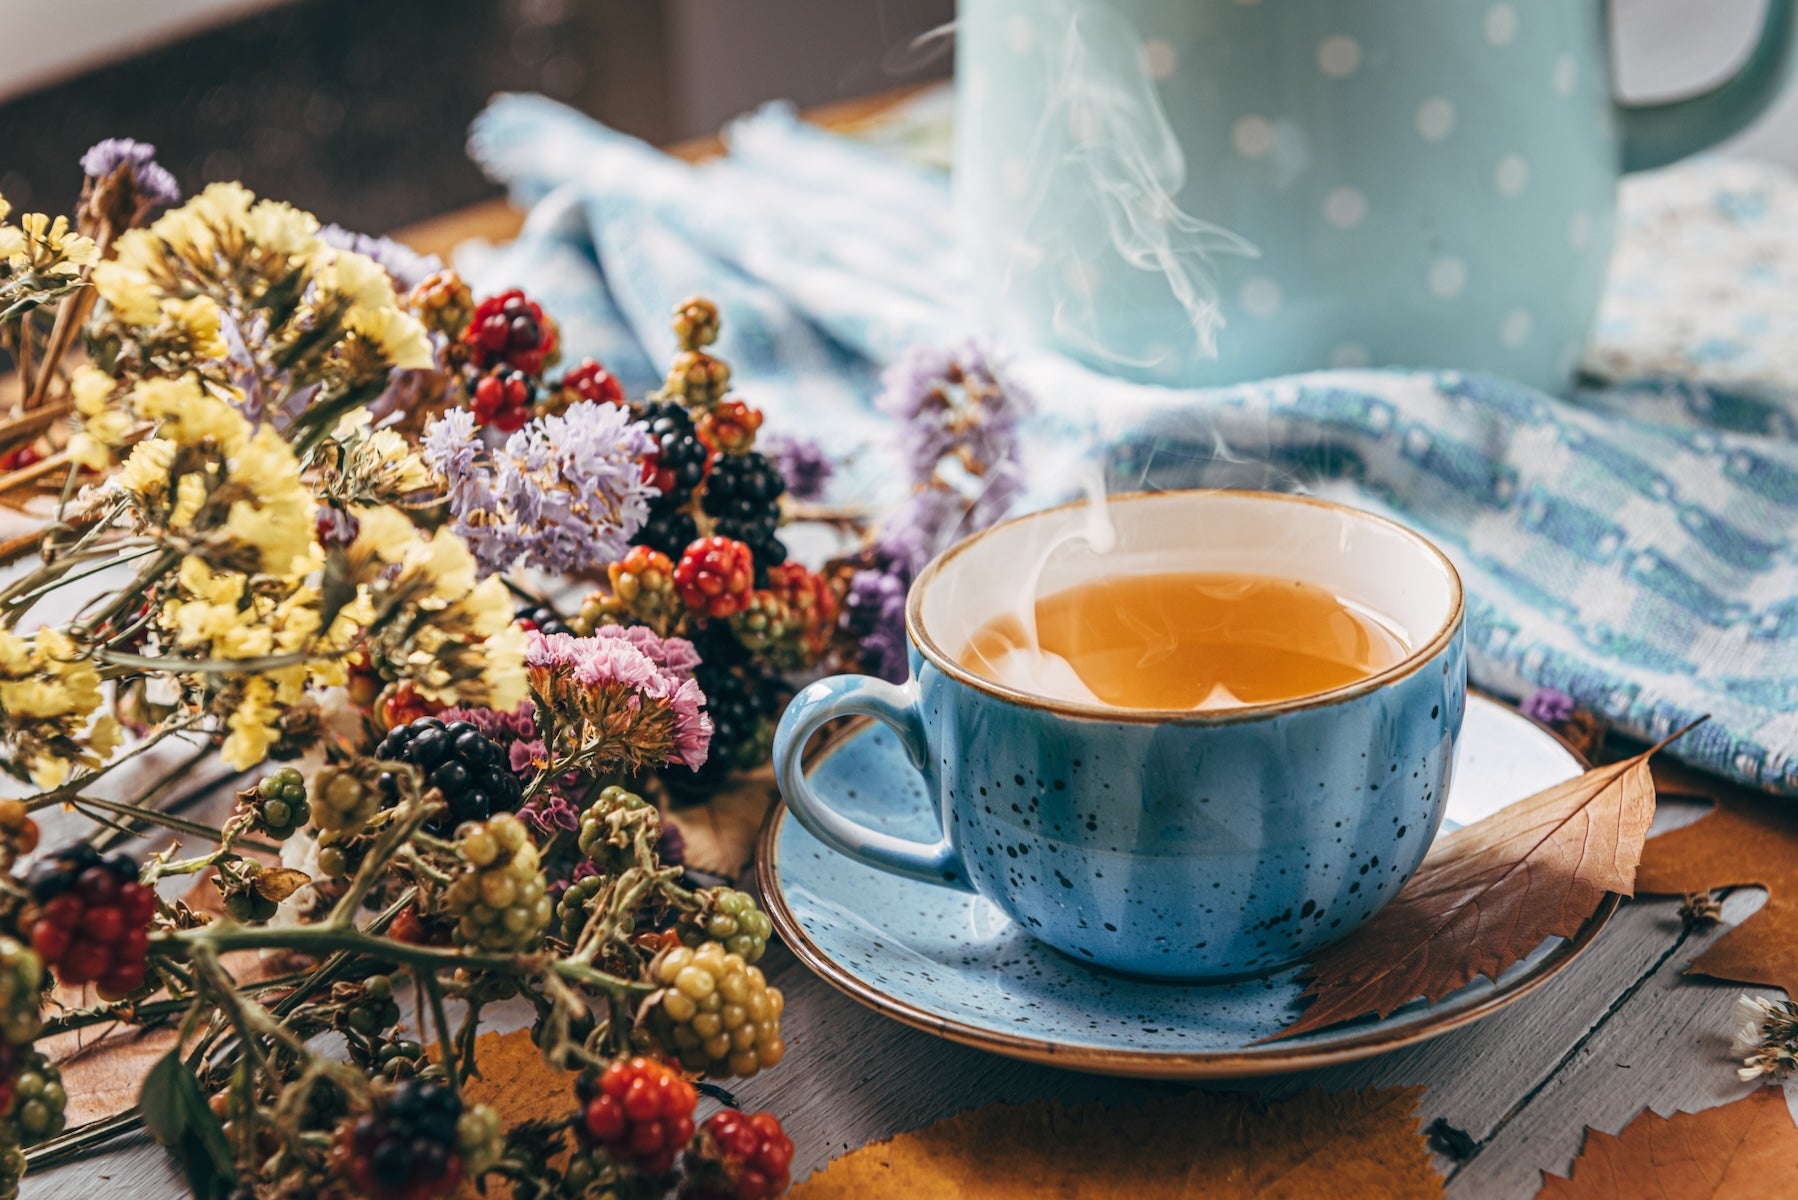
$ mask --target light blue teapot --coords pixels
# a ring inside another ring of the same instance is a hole
[[[1613,95],[1606,5],[1565,0],[962,0],[957,35],[958,110],[955,185],[986,308],[1002,332],[1131,378],[1190,385],[1218,384],[1334,365],[1440,366],[1491,370],[1552,391],[1568,386],[1598,305],[1611,246],[1618,175],[1675,161],[1741,129],[1774,100],[1790,75],[1798,42],[1798,0],[1770,0],[1757,47],[1735,76],[1706,94],[1660,105],[1621,105]]]

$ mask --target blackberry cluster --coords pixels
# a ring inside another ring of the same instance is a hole
[[[445,908],[458,921],[456,935],[461,944],[485,951],[503,953],[526,950],[538,942],[555,913],[536,847],[530,842],[524,823],[509,813],[501,813],[484,822],[469,822],[457,829],[457,846],[466,866],[445,892]]]
[[[264,777],[253,791],[244,793],[240,798],[252,814],[252,830],[279,841],[286,839],[311,819],[311,814],[304,777],[296,768],[283,767]]]
[[[537,375],[555,355],[559,339],[555,325],[544,315],[541,308],[517,288],[480,300],[461,336],[462,342],[468,346],[483,369],[502,363],[530,375]]]
[[[532,376],[521,370],[500,367],[480,379],[474,387],[472,410],[478,423],[491,426],[503,432],[515,432],[529,422],[537,397],[537,385]]]
[[[458,1131],[463,1105],[453,1089],[441,1082],[412,1079],[398,1084],[381,1106],[349,1123],[333,1151],[343,1176],[365,1195],[381,1200],[424,1200],[449,1194],[460,1181],[462,1168]]]
[[[41,1031],[40,1000],[44,982],[44,965],[37,953],[13,938],[0,935],[0,1051],[33,1041]]]
[[[89,844],[78,842],[35,863],[25,879],[34,910],[28,922],[32,947],[45,965],[54,968],[61,982],[74,986],[95,981],[104,997],[119,998],[137,989],[145,979],[149,925],[157,905],[154,892],[138,883],[138,864],[127,855],[117,854],[104,858]]]
[[[574,629],[556,613],[554,609],[546,605],[526,604],[515,610],[515,621],[528,630],[533,629],[546,635],[553,635],[558,633],[574,635]]]
[[[632,539],[634,544],[646,547],[678,561],[687,547],[698,538],[697,523],[691,514],[683,509],[666,505],[659,499],[650,505],[649,515]]]
[[[715,464],[701,501],[704,511],[714,519],[716,534],[749,545],[758,569],[758,585],[766,584],[766,568],[786,561],[786,549],[777,536],[780,514],[779,500],[785,491],[785,481],[777,467],[760,452],[752,451],[724,456]]]
[[[610,875],[621,873],[635,862],[632,850],[637,834],[644,834],[651,843],[657,841],[663,828],[659,812],[639,795],[614,784],[605,788],[579,819],[577,846],[581,854],[594,862],[601,872]]]
[[[767,987],[762,971],[716,941],[707,940],[696,948],[680,946],[660,952],[650,966],[651,975],[662,988],[648,1000],[651,1024],[688,1070],[746,1077],[779,1063],[785,1052],[779,1026],[785,1000],[778,989]]]
[[[410,764],[422,773],[425,789],[440,789],[448,808],[425,826],[433,833],[447,833],[465,821],[482,821],[496,813],[514,811],[522,801],[522,785],[499,748],[469,721],[444,722],[435,717],[421,717],[390,731],[374,752],[378,760]],[[400,800],[399,780],[390,772],[383,772],[378,782],[384,806],[391,807]]]
[[[645,422],[657,448],[645,459],[644,480],[661,490],[656,505],[665,508],[679,507],[706,481],[711,465],[712,453],[699,437],[692,417],[681,404],[668,401],[652,401],[641,406],[636,412],[637,419]]]
[[[725,887],[704,888],[696,893],[702,904],[697,912],[683,915],[677,929],[681,943],[695,949],[709,941],[722,944],[726,951],[739,956],[748,964],[754,964],[764,955],[772,927],[771,921],[748,893]]]
[[[44,1055],[33,1049],[20,1050],[11,1081],[11,1107],[5,1119],[17,1133],[5,1140],[28,1146],[55,1136],[64,1129],[67,1096],[59,1071]]]
[[[774,1113],[763,1112],[751,1114],[727,1108],[705,1121],[694,1149],[687,1156],[678,1200],[770,1200],[785,1193],[790,1183],[790,1168],[794,1147]]]
[[[597,1145],[615,1162],[629,1162],[651,1175],[666,1175],[694,1132],[693,1116],[697,1103],[697,1091],[693,1084],[659,1061],[641,1057],[611,1062],[598,1076],[588,1071],[577,1078],[576,1093],[583,1109],[574,1129],[584,1142]]]
[[[695,774],[696,782],[708,785],[739,768],[752,768],[763,764],[771,752],[773,730],[788,697],[786,681],[752,661],[731,664],[727,657],[706,655],[694,674],[707,699],[707,710],[713,721],[712,747],[705,763]]]

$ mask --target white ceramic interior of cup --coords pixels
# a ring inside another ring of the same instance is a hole
[[[908,608],[908,622],[922,651],[950,672],[991,690],[1005,691],[962,671],[954,662],[978,628],[1002,614],[1020,615],[1032,600],[1096,578],[1174,571],[1238,572],[1305,581],[1328,590],[1384,623],[1408,648],[1404,660],[1350,687],[1356,693],[1390,675],[1404,674],[1416,659],[1435,650],[1460,618],[1462,599],[1460,581],[1445,555],[1419,534],[1377,515],[1309,497],[1245,491],[1185,491],[1112,496],[1104,509],[1116,542],[1108,550],[1096,550],[1088,539],[1104,527],[1090,503],[1081,502],[1007,521],[950,548],[918,578]],[[1246,706],[1228,711],[1237,716],[1265,706]]]

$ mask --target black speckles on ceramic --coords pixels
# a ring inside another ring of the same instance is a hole
[[[1009,702],[949,677],[913,649],[914,683],[901,688],[856,676],[816,682],[798,695],[783,720],[775,750],[782,788],[796,816],[828,846],[914,879],[974,888],[1035,937],[1085,962],[1137,975],[1174,979],[1212,979],[1266,973],[1349,934],[1396,894],[1418,865],[1442,819],[1465,702],[1463,638],[1459,625],[1439,650],[1399,678],[1361,694],[1233,722],[1105,722]],[[812,791],[796,773],[806,734],[823,720],[852,713],[876,714],[896,730],[941,823],[920,842],[872,829],[844,814],[842,796]]]
[[[1459,636],[1432,661],[1374,692],[1334,703],[1226,725],[1102,723],[994,701],[914,658],[929,750],[927,771],[968,882],[1037,937],[1081,960],[1135,974],[1184,980],[1262,973],[1305,956],[1356,929],[1398,891],[1420,862],[1442,819],[1464,704],[1464,667]]]
[[[885,873],[832,851],[794,820],[783,818],[775,831],[765,885],[797,927],[789,931],[802,958],[855,980],[856,992],[922,1022],[950,1022],[967,1041],[987,1034],[999,1050],[1021,1038],[1065,1052],[1072,1063],[1088,1052],[1140,1057],[1245,1056],[1296,1044],[1252,1045],[1291,1022],[1303,1007],[1296,967],[1245,980],[1200,985],[1155,982],[1093,969],[1085,958],[1054,951],[982,897]],[[928,840],[938,826],[933,801],[892,732],[875,725],[831,749],[812,770],[816,787],[840,799],[845,814],[879,832],[910,841]],[[1552,737],[1490,701],[1470,702],[1463,760],[1478,762],[1478,772],[1456,784],[1448,814],[1465,822],[1578,773],[1580,765]],[[1409,1004],[1378,1024],[1396,1039],[1488,998],[1495,985],[1480,979],[1434,1005]],[[1319,1050],[1366,1036],[1367,1026],[1356,1024],[1311,1033],[1295,1043]],[[1501,976],[1500,988],[1510,988],[1539,970],[1558,942],[1553,941]],[[1428,837],[1410,829],[1405,839]]]

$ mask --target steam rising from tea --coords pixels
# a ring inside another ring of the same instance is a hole
[[[1004,613],[977,630],[959,657],[964,667],[996,682],[1048,698],[1127,709],[1206,711],[1299,698],[1348,685],[1397,663],[1407,651],[1404,642],[1380,620],[1321,587],[1303,581],[1232,572],[1169,572],[1105,577],[1036,598],[1033,635],[1018,614]]]

